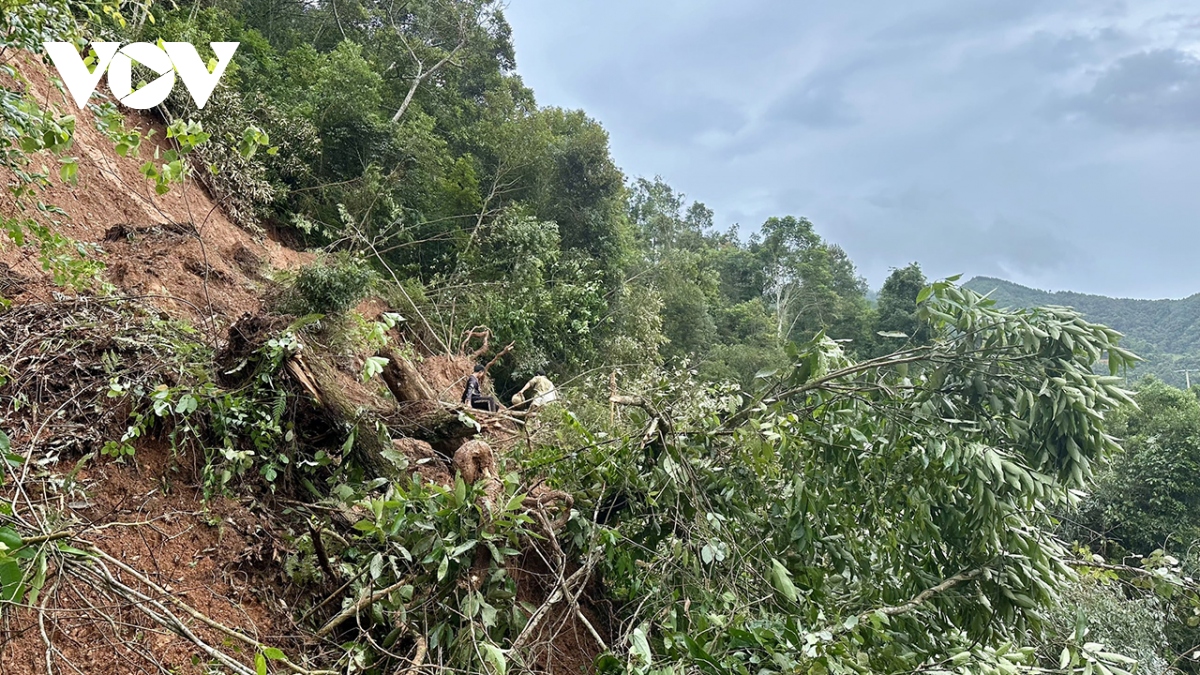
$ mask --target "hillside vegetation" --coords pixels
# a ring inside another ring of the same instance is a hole
[[[194,3],[0,0],[0,174],[7,189],[0,204],[0,672],[475,675],[603,673],[626,675],[860,673],[1127,675],[1200,671],[1200,563],[1193,546],[1200,533],[1200,403],[1161,382],[1130,393],[1119,375],[1136,360],[1117,331],[1067,308],[1006,309],[951,280],[928,281],[916,262],[894,270],[872,303],[851,259],[802,216],[779,214],[745,240],[661,179],[625,177],[610,156],[606,130],[583,112],[541,106],[515,72],[516,54],[501,3],[484,0],[217,0]],[[207,107],[196,111],[181,92],[147,115],[124,109],[101,93],[79,111],[46,65],[43,41],[157,41],[240,41],[235,62]],[[536,408],[511,396],[539,369],[555,382],[556,399]]]
[[[1125,344],[1144,359],[1130,374],[1135,378],[1150,374],[1177,387],[1185,386],[1186,379],[1181,370],[1190,368],[1200,384],[1200,293],[1181,299],[1146,300],[1117,298],[1064,291],[1050,292],[1033,289],[1003,280],[985,277],[975,277],[964,286],[990,297],[1001,307],[1028,308],[1053,305],[1071,307],[1081,312],[1089,319],[1112,327],[1125,335]]]

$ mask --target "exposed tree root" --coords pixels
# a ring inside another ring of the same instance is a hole
[[[254,675],[254,670],[244,666],[203,642],[159,600],[144,594],[122,583],[114,577],[108,565],[112,565],[128,574],[167,602],[177,607],[189,616],[221,634],[251,647],[259,653],[270,647],[253,638],[213,620],[190,606],[140,572],[108,554],[89,541],[77,539],[81,549],[91,554],[94,558],[79,568],[95,573],[115,590],[130,599],[136,600],[135,606],[161,625],[193,642],[207,653],[240,672],[242,668],[250,675]],[[333,671],[307,670],[285,658],[277,661],[289,670],[300,675],[332,675]],[[157,615],[147,607],[159,610]]]

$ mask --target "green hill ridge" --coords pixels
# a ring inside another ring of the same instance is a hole
[[[1163,299],[1155,300],[1120,298],[1066,291],[1043,291],[1000,279],[980,276],[971,279],[964,285],[977,292],[988,294],[1002,307],[1021,308],[1051,305],[1071,307],[1081,312],[1090,320],[1102,323],[1122,332],[1126,336],[1123,344],[1146,360],[1128,375],[1132,382],[1151,373],[1167,383],[1182,387],[1187,383],[1183,369],[1193,369],[1196,382],[1200,383],[1200,293],[1181,299]]]

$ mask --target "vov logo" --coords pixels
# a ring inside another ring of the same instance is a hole
[[[78,107],[83,108],[107,71],[109,90],[125,106],[137,109],[153,108],[163,102],[174,86],[177,72],[198,108],[203,108],[224,73],[240,42],[209,42],[216,56],[215,65],[211,73],[192,44],[184,42],[160,42],[161,46],[144,42],[131,43],[124,46],[116,42],[92,42],[91,46],[97,57],[96,67],[91,73],[72,42],[48,42],[43,45]],[[132,81],[132,68],[134,60],[161,76],[134,92]]]

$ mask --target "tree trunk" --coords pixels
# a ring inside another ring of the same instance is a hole
[[[411,361],[392,350],[380,354],[388,359],[388,365],[384,367],[382,374],[384,381],[398,403],[407,403],[421,401],[437,401],[437,396]]]

